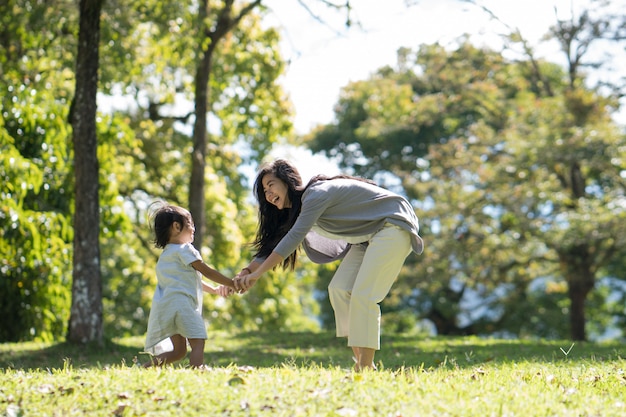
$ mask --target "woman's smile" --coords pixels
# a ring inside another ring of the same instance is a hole
[[[266,201],[271,204],[276,206],[280,210],[291,207],[291,203],[288,196],[288,188],[284,181],[281,180],[272,174],[267,174],[262,180],[263,188]]]

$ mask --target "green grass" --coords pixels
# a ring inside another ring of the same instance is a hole
[[[119,416],[384,416],[626,416],[626,349],[622,343],[605,344],[469,338],[428,338],[400,335],[383,337],[383,350],[377,353],[378,372],[353,373],[350,350],[330,333],[259,333],[211,333],[205,349],[205,360],[210,369],[202,371],[186,368],[186,361],[161,369],[146,370],[133,366],[134,358],[147,359],[140,354],[143,338],[120,339],[109,342],[102,348],[78,347],[66,344],[0,344],[0,414],[8,416],[70,416],[74,415]]]

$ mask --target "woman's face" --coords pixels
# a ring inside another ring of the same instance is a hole
[[[291,202],[288,196],[288,187],[286,183],[271,173],[267,173],[262,179],[263,189],[266,201],[271,204],[276,206],[279,210],[292,207]]]

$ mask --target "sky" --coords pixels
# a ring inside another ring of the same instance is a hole
[[[501,22],[496,21],[478,7],[458,0],[352,0],[353,20],[361,22],[361,28],[354,26],[348,31],[343,30],[346,15],[326,10],[323,14],[327,26],[314,19],[296,0],[270,0],[266,2],[272,10],[265,23],[280,28],[283,38],[281,46],[283,57],[290,63],[282,82],[292,101],[296,111],[294,125],[298,133],[307,133],[315,125],[330,123],[333,119],[333,107],[337,101],[340,89],[352,81],[365,80],[380,67],[396,64],[396,51],[402,47],[416,48],[422,44],[439,43],[446,46],[465,33],[472,34],[472,43],[494,45],[499,35],[510,32],[505,25],[520,29],[523,36],[536,46],[549,27],[556,22],[556,18],[571,18],[571,10],[579,11],[582,6],[588,6],[592,0],[477,0],[490,9]],[[556,47],[545,46],[544,54],[558,54]],[[321,3],[317,0],[302,0],[312,5]],[[406,2],[416,3],[407,8]],[[335,4],[345,0],[334,0]]]

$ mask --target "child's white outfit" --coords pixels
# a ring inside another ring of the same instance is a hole
[[[190,242],[183,244],[167,244],[158,260],[156,267],[157,285],[153,298],[148,324],[145,346],[145,351],[157,355],[172,348],[169,338],[177,333],[188,339],[207,339],[207,333],[202,314],[202,295],[201,274],[192,267],[191,263],[202,259],[200,254]]]

